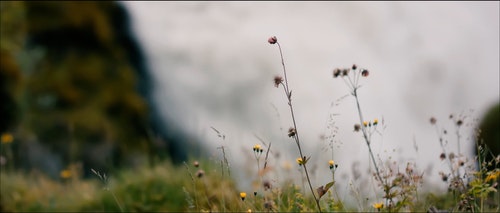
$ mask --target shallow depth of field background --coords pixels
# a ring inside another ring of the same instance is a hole
[[[182,204],[176,200],[186,199],[176,184],[189,182],[188,173],[184,174],[183,161],[199,160],[213,167],[222,161],[222,145],[237,187],[231,187],[224,193],[251,192],[258,177],[252,146],[272,143],[269,161],[272,171],[265,176],[276,186],[290,178],[301,184],[299,168],[295,161],[298,156],[297,146],[286,134],[292,123],[283,88],[274,88],[273,77],[283,74],[278,47],[267,42],[269,36],[276,36],[283,50],[302,147],[309,160],[313,185],[318,186],[331,180],[328,159],[338,164],[335,186],[346,202],[351,202],[350,183],[359,187],[362,196],[373,197],[376,184],[370,174],[368,150],[360,132],[354,132],[353,127],[359,120],[354,99],[341,79],[333,79],[333,68],[348,68],[355,64],[370,71],[370,76],[361,79],[362,86],[358,92],[365,120],[378,119],[380,134],[373,135],[372,146],[376,156],[383,161],[395,159],[403,170],[407,162],[416,162],[418,171],[424,173],[424,191],[446,192],[447,186],[438,173],[449,168],[439,157],[442,152],[435,129],[428,120],[433,116],[448,132],[446,152],[457,152],[455,127],[448,117],[451,113],[465,121],[460,130],[462,155],[473,158],[474,137],[472,130],[488,109],[499,103],[500,43],[499,2],[155,2],[1,2],[1,68],[0,72],[1,130],[0,166],[10,186],[2,185],[1,210],[5,200],[23,198],[18,192],[41,174],[48,176],[32,194],[51,199],[42,192],[63,195],[67,183],[86,184],[96,178],[90,168],[121,178],[121,195],[127,205],[147,211],[151,200],[161,205]],[[107,204],[92,199],[98,192],[93,184],[75,209],[117,209],[110,196]],[[29,197],[7,208],[16,210],[28,203],[36,210],[56,207],[65,201],[37,201],[37,196]],[[61,171],[80,171],[72,176],[74,183],[61,176]],[[141,192],[161,199],[136,200]],[[163,186],[160,174],[176,179]],[[142,185],[149,178],[154,179],[151,185]],[[139,170],[148,178],[135,177]]]
[[[447,118],[451,112],[477,118],[499,100],[499,21],[498,2],[477,3],[465,2],[418,3],[408,2],[383,3],[310,2],[207,2],[123,2],[131,12],[134,30],[145,50],[151,70],[158,84],[154,97],[159,105],[166,106],[162,116],[179,124],[182,128],[201,138],[204,143],[210,144],[207,151],[216,156],[221,155],[215,147],[222,145],[230,147],[230,162],[240,180],[246,176],[245,171],[252,159],[250,151],[253,144],[260,143],[254,134],[272,143],[273,151],[282,153],[280,160],[292,162],[297,157],[297,151],[291,140],[286,137],[286,132],[291,123],[289,113],[282,90],[273,87],[272,77],[282,73],[278,49],[265,41],[274,34],[282,45],[296,111],[298,125],[307,155],[312,155],[312,161],[325,166],[332,153],[323,150],[329,143],[320,139],[321,135],[329,136],[328,121],[330,114],[338,114],[335,118],[340,133],[336,136],[333,158],[340,166],[340,185],[352,179],[352,170],[366,171],[369,163],[367,151],[361,135],[353,132],[352,127],[358,120],[353,97],[348,97],[339,102],[335,101],[350,92],[339,79],[332,79],[331,69],[338,67],[349,67],[354,63],[371,71],[369,78],[363,80],[360,97],[365,119],[383,119],[386,127],[381,136],[375,136],[373,143],[375,152],[385,159],[389,156],[398,161],[414,160],[427,175],[425,184],[446,189],[437,173],[445,164],[437,160],[441,150],[434,127],[429,124],[429,117],[434,116],[451,131],[453,127]],[[462,150],[472,157],[471,128],[463,128]],[[226,135],[224,143],[209,127],[214,127]],[[315,180],[328,181],[328,175],[317,175]],[[448,150],[456,150],[456,144],[448,144]],[[240,185],[248,186],[248,182],[240,181]],[[415,153],[414,143],[419,147]],[[358,166],[351,168],[355,162]]]

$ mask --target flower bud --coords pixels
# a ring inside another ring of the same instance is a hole
[[[276,36],[273,36],[269,38],[268,41],[270,44],[274,44],[278,41],[277,40]]]

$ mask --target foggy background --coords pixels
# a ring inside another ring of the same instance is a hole
[[[313,184],[318,186],[329,181],[328,159],[333,159],[339,166],[337,174],[337,186],[340,191],[350,190],[346,184],[353,180],[353,170],[358,170],[368,178],[367,168],[370,164],[367,148],[360,132],[353,132],[353,125],[359,121],[353,96],[348,96],[349,90],[342,80],[332,78],[332,69],[357,65],[370,71],[370,77],[361,79],[359,95],[364,117],[368,120],[379,119],[385,126],[381,135],[374,134],[372,144],[375,154],[384,160],[391,156],[403,169],[407,161],[416,161],[419,171],[424,171],[424,185],[444,189],[448,186],[439,179],[438,171],[446,171],[445,162],[439,160],[441,149],[435,129],[429,122],[430,117],[436,117],[439,124],[454,134],[454,128],[448,117],[450,113],[467,116],[464,123],[471,123],[474,118],[480,118],[488,108],[499,101],[499,2],[493,2],[240,2],[122,2],[130,12],[134,31],[143,50],[154,80],[156,104],[162,108],[163,118],[174,122],[178,128],[198,137],[206,147],[206,152],[215,159],[220,159],[222,154],[217,147],[225,146],[234,176],[243,189],[250,187],[252,180],[244,177],[254,177],[256,168],[252,150],[253,144],[262,144],[256,136],[272,144],[272,153],[281,155],[271,157],[270,162],[280,172],[287,161],[291,166],[290,176],[299,176],[295,160],[298,156],[297,146],[286,135],[288,128],[292,125],[286,99],[281,88],[274,88],[272,77],[283,74],[277,46],[266,43],[269,36],[276,36],[283,49],[297,122],[304,154],[312,157]],[[463,126],[462,130],[461,151],[468,156],[472,156],[471,126]],[[333,157],[328,145],[330,141],[320,139],[334,134],[329,128],[331,115],[338,130],[333,141]],[[456,151],[455,137],[451,133],[446,151]],[[220,131],[226,138],[218,137],[211,127]]]

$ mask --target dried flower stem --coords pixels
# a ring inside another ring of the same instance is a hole
[[[304,156],[300,145],[300,141],[296,122],[292,103],[291,98],[291,92],[289,89],[285,64],[282,51],[280,44],[276,40],[276,43],[278,46],[280,53],[284,76],[284,82],[286,83],[281,82],[282,86],[283,84],[284,91],[288,100],[288,103],[290,110],[293,123],[293,127],[295,130],[295,135],[292,137],[294,138],[297,145],[300,157],[306,157]],[[307,166],[306,163],[306,159],[304,159],[304,163],[301,165],[305,168],[304,169],[309,187],[314,198],[319,212],[321,212],[321,209],[319,201],[314,192],[308,172]]]
[[[373,152],[372,151],[370,143],[370,137],[368,137],[368,135],[366,131],[366,128],[363,124],[361,128],[363,135],[363,136],[367,145],[372,162],[375,168],[376,174],[380,181],[382,181],[382,180],[379,169],[376,163]],[[360,120],[360,123],[363,123],[363,117],[359,102],[358,96],[357,93],[357,89],[360,87],[354,87],[352,95],[355,97],[356,102],[359,116]]]

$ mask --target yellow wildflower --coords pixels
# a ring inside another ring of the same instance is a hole
[[[60,177],[64,179],[67,179],[71,177],[72,175],[70,170],[62,170],[60,173]]]
[[[377,125],[378,123],[378,119],[374,119],[373,124],[373,125]]]
[[[255,144],[257,145],[254,145],[253,150],[255,152],[262,152],[263,150],[259,144]]]
[[[368,126],[368,122],[366,121],[364,121],[363,124],[364,127],[367,127]]]
[[[243,201],[244,201],[246,197],[246,193],[244,192],[240,192],[240,197],[242,200]]]
[[[332,169],[335,167],[336,169],[337,166],[333,160],[329,160],[328,164],[329,162],[329,168]]]
[[[378,210],[380,211],[380,208],[381,210],[384,206],[385,205],[381,202],[379,203],[377,203],[373,204],[373,207]]]
[[[248,209],[247,212],[250,213],[253,211],[250,209]]]
[[[8,133],[3,133],[1,136],[1,143],[4,144],[8,144],[13,142],[13,138],[12,134]]]
[[[296,161],[299,165],[300,167],[303,163],[303,158],[300,158],[300,157],[296,159]]]
[[[492,180],[496,180],[498,176],[500,173],[500,171],[496,171],[498,172],[492,172],[486,177],[485,182],[488,182]]]

